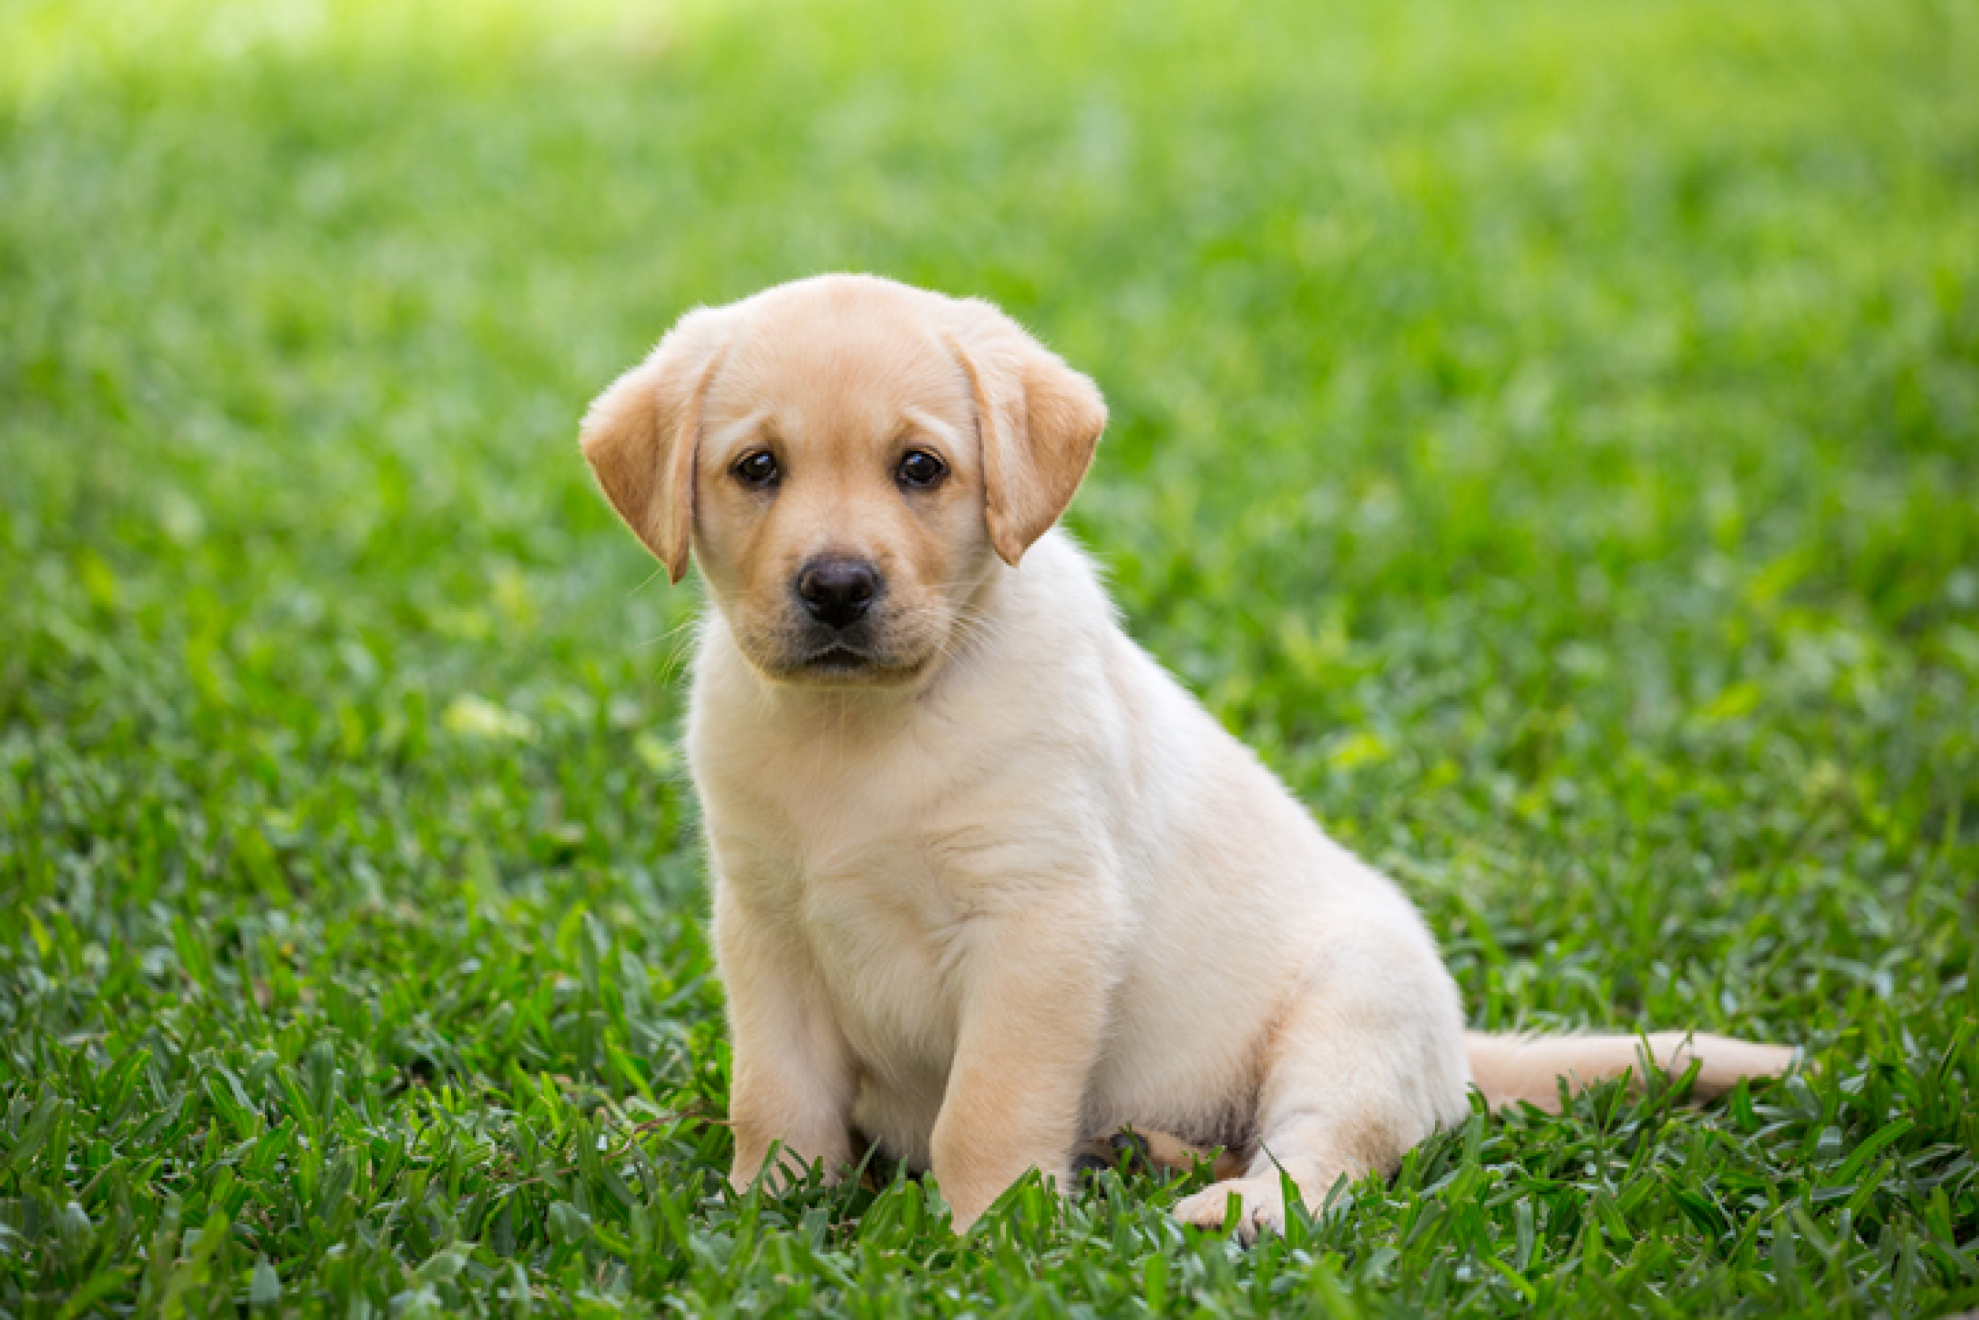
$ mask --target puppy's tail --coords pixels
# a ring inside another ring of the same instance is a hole
[[[1705,1101],[1730,1091],[1742,1077],[1780,1077],[1793,1066],[1797,1051],[1787,1047],[1698,1033],[1666,1032],[1643,1035],[1516,1036],[1469,1033],[1466,1038],[1472,1081],[1494,1109],[1525,1102],[1554,1113],[1561,1107],[1560,1078],[1575,1092],[1597,1082],[1629,1074],[1636,1090],[1641,1090],[1645,1061],[1673,1077],[1682,1077],[1694,1061],[1700,1065],[1691,1095]]]

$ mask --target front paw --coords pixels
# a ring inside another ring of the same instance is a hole
[[[1182,1222],[1209,1229],[1220,1229],[1227,1220],[1231,1198],[1236,1198],[1240,1206],[1236,1221],[1236,1230],[1240,1240],[1249,1244],[1264,1232],[1283,1233],[1286,1214],[1286,1206],[1281,1178],[1275,1172],[1269,1177],[1234,1178],[1219,1182],[1178,1202],[1172,1213]]]
[[[739,1194],[760,1183],[767,1192],[780,1192],[803,1183],[815,1174],[824,1186],[838,1185],[844,1175],[844,1160],[815,1156],[807,1159],[798,1152],[781,1146],[758,1148],[752,1151],[738,1151],[728,1177],[729,1185]]]

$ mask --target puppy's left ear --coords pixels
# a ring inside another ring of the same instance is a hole
[[[1024,553],[1064,512],[1091,464],[1108,414],[1098,386],[1047,349],[1002,311],[979,299],[959,302],[957,323],[950,341],[970,380],[975,396],[985,472],[987,522],[993,547],[1005,562],[1015,567]]]
[[[579,445],[607,498],[632,531],[664,565],[672,584],[681,581],[689,560],[694,497],[693,472],[699,436],[701,403],[727,342],[727,318],[722,309],[703,309],[684,315],[644,362],[623,374],[590,405],[580,426]]]

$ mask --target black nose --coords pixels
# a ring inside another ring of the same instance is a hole
[[[798,594],[813,617],[834,628],[846,628],[863,616],[879,590],[880,579],[872,564],[862,560],[833,558],[813,561],[800,572],[796,584]]]

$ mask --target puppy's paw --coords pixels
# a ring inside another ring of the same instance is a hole
[[[739,1154],[732,1165],[728,1180],[730,1188],[739,1196],[760,1183],[767,1194],[778,1195],[805,1184],[814,1177],[824,1186],[836,1186],[843,1180],[847,1162],[843,1156],[819,1156],[807,1161],[799,1153],[786,1149],[780,1149],[775,1160],[771,1160],[767,1150],[751,1158]]]
[[[1173,1214],[1182,1222],[1205,1228],[1221,1228],[1226,1220],[1230,1198],[1236,1197],[1242,1204],[1235,1224],[1240,1241],[1251,1243],[1263,1232],[1283,1232],[1286,1210],[1282,1184],[1275,1172],[1271,1177],[1236,1178],[1218,1182],[1203,1191],[1185,1198],[1174,1207]]]

